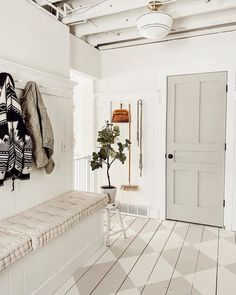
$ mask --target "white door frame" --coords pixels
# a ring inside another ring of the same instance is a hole
[[[165,157],[166,149],[166,130],[167,122],[166,118],[167,96],[167,76],[177,75],[192,74],[226,71],[228,74],[228,91],[227,95],[226,126],[226,136],[227,148],[225,156],[225,202],[226,204],[224,210],[224,226],[228,229],[236,229],[236,218],[233,214],[234,208],[236,211],[236,183],[234,186],[234,178],[236,181],[236,150],[235,152],[236,144],[236,118],[234,118],[234,112],[236,115],[236,87],[235,83],[236,78],[235,73],[236,72],[234,67],[218,66],[202,66],[196,67],[188,66],[184,66],[179,70],[175,70],[164,72],[160,72],[159,80],[160,98],[160,116],[159,120],[160,124],[160,134],[159,141],[161,154],[160,163],[163,173],[162,172],[159,191],[159,215],[162,220],[166,219],[166,161]]]

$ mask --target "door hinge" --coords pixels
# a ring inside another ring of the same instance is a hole
[[[227,148],[227,143],[225,143],[225,152]]]
[[[225,207],[225,200],[223,200],[223,207]]]
[[[228,84],[226,84],[226,93],[228,93]]]

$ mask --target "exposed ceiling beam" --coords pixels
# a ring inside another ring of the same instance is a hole
[[[179,18],[187,16],[191,16],[193,15],[216,11],[223,10],[236,7],[236,1],[234,0],[209,0],[211,1],[205,0],[175,0],[177,1],[163,6],[163,7],[160,9],[169,13],[175,18]]]
[[[189,32],[184,32],[171,34],[164,38],[160,40],[153,40],[142,38],[143,39],[133,40],[129,40],[121,42],[106,44],[98,46],[99,50],[106,50],[120,48],[137,46],[150,44],[157,43],[165,42],[173,40],[185,39],[190,38],[202,36],[209,35],[231,32],[236,31],[236,24],[234,25],[225,26],[218,28],[211,28],[205,29]]]
[[[173,29],[172,27],[172,32],[181,32],[195,30],[199,30],[205,28],[220,26],[224,26],[236,23],[236,8],[232,8],[234,9],[230,9],[197,15],[189,17],[186,17],[174,20]],[[94,46],[115,42],[117,42],[125,40],[140,39],[140,35],[137,31],[136,27],[126,29],[118,30],[111,31],[113,32],[108,32],[97,34],[87,36],[87,42]]]
[[[115,30],[120,29],[128,28],[136,25],[136,21],[139,16],[147,12],[147,8],[143,7],[138,9],[130,10],[124,12],[91,19],[89,22],[82,24],[76,25],[71,29],[72,33],[79,37],[87,35],[94,34],[111,31]],[[188,1],[188,10],[185,6],[187,1],[174,2],[175,5],[172,3],[163,7],[163,10],[171,14],[175,18],[181,18],[194,15],[226,9],[236,7],[236,1],[233,2],[229,1],[221,2],[214,6],[214,10],[211,4],[205,2],[203,6],[203,1],[198,1],[192,2],[190,10],[190,1]]]
[[[141,8],[130,11],[126,11],[118,14],[104,16],[99,18],[91,19],[91,23],[90,21],[84,24],[82,24],[71,27],[71,31],[77,36],[79,37],[87,35],[111,31],[118,29],[126,28],[135,26],[136,25],[136,21],[138,17],[148,11],[146,8]]]
[[[124,40],[131,40],[138,39],[142,38],[135,27],[130,28],[118,30],[109,32],[91,35],[87,36],[86,41],[90,44],[94,46],[98,46],[102,44],[106,44],[116,42],[120,42]]]
[[[63,17],[62,22],[66,24],[74,23],[85,20],[91,19],[95,22],[98,17],[120,13],[126,11],[130,11],[142,7],[145,9],[148,2],[148,0],[111,0],[107,0],[93,8],[89,9],[82,9]],[[172,2],[165,5],[160,9],[171,14],[175,18],[183,17],[198,14],[205,12],[217,11],[218,10],[232,8],[236,6],[236,0],[213,0],[209,2],[205,0],[176,0],[176,2]],[[88,8],[88,2],[86,5],[86,0],[74,0],[66,2],[70,4],[74,7],[72,8],[79,7],[83,8],[85,4]],[[97,1],[98,4],[101,1]]]
[[[98,17],[105,16],[111,14],[115,14],[121,12],[138,8],[146,6],[149,0],[107,0],[90,9],[88,5],[88,1],[73,1],[67,2],[74,8],[78,7],[77,8],[81,7],[81,9],[76,11],[72,14],[65,16],[62,20],[63,24],[68,24],[80,21]],[[84,6],[89,8],[82,9]],[[96,3],[102,2],[100,1],[96,1]]]
[[[45,0],[35,0],[36,3],[42,6],[47,5],[47,4]],[[55,4],[60,2],[64,2],[67,0],[47,0],[53,4]]]

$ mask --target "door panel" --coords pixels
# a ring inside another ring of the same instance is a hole
[[[218,72],[216,73],[209,73],[168,77],[167,132],[167,155],[172,154],[174,157],[167,157],[167,218],[219,226],[223,226],[224,173],[225,140],[226,92],[227,72]]]
[[[175,91],[174,106],[174,111],[175,119],[179,123],[174,125],[174,138],[176,143],[187,142],[194,142],[196,135],[197,129],[197,119],[194,115],[197,102],[198,90],[189,83],[180,83],[175,85],[175,89],[172,89]],[[189,122],[187,126],[185,122]],[[183,111],[184,108],[184,113]]]
[[[217,89],[218,89],[217,85],[217,81],[210,81],[206,82],[201,82],[200,87],[201,91],[200,96],[200,115],[199,142],[202,143],[216,143],[217,141],[217,130],[216,126],[218,125],[218,113],[221,109],[215,109],[215,104],[220,104],[219,98],[220,99],[222,99],[218,96]]]

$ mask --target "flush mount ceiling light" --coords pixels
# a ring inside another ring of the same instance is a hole
[[[162,5],[166,3],[172,2],[174,1],[153,1],[149,2],[148,7],[148,8],[152,11],[139,17],[136,22],[138,31],[141,35],[142,36],[149,39],[156,39],[161,38],[169,34],[170,33],[173,22],[173,18],[168,14],[159,10],[159,9]]]

